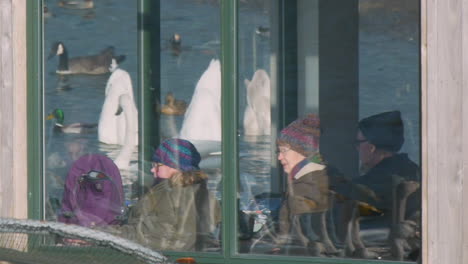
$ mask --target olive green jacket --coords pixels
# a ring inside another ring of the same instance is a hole
[[[200,230],[207,232],[214,230],[219,220],[219,206],[216,201],[206,188],[206,182],[198,183],[184,187],[180,186],[171,186],[170,180],[166,180],[150,189],[135,206],[131,208],[129,215],[127,225],[108,227],[104,230],[119,236],[132,240],[150,248],[158,250],[191,251],[196,249],[197,238],[200,234]],[[196,200],[202,192],[205,197],[209,197],[208,201],[204,205],[205,209],[201,210],[196,207]],[[203,216],[200,212],[205,212]]]

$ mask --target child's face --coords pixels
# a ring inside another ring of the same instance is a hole
[[[161,163],[153,163],[153,168],[152,166],[151,172],[153,173],[153,177],[156,179],[157,178],[167,179],[171,177],[176,173],[178,172],[178,170],[165,165]]]

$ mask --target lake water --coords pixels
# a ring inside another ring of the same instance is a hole
[[[359,58],[360,76],[360,117],[397,108],[402,111],[405,124],[406,142],[402,150],[418,163],[420,142],[419,134],[419,48],[417,25],[411,24],[413,20],[405,21],[397,13],[384,16],[364,17],[361,21]],[[172,90],[176,98],[190,102],[196,83],[212,59],[220,56],[219,6],[216,1],[188,0],[169,0],[161,2],[161,96]],[[134,88],[137,93],[137,1],[119,0],[95,0],[95,8],[88,10],[71,10],[58,7],[55,1],[44,1],[53,15],[44,21],[44,52],[46,57],[54,41],[62,41],[66,46],[71,57],[95,54],[108,46],[114,46],[117,54],[126,54],[126,59],[121,65],[131,76]],[[99,75],[71,75],[64,78],[56,74],[57,58],[45,60],[44,85],[44,116],[57,108],[63,109],[65,114],[65,124],[77,122],[97,123],[104,99],[104,91],[109,74]],[[53,134],[53,122],[48,120],[44,123],[45,135],[45,165],[49,196],[61,197],[61,181],[73,159],[70,155],[70,141],[85,147],[81,152],[100,152],[114,159],[120,151],[121,146],[99,143],[96,133],[84,134]],[[269,136],[263,136],[254,141],[241,137],[240,150],[242,173],[240,178],[243,187],[257,194],[269,189],[269,181],[271,149]],[[252,77],[254,66],[269,70],[269,40],[256,34],[253,30],[241,30],[242,43],[253,43],[242,47],[247,55],[256,51],[256,57],[241,57],[239,77],[240,109],[245,106],[243,79]],[[261,26],[269,26],[269,17],[257,0],[251,5],[242,5],[241,28]],[[137,179],[137,152],[132,155],[132,167],[122,171],[128,199],[131,191],[130,184]],[[176,32],[182,36],[182,52],[176,57],[168,46],[169,38]],[[184,116],[174,116],[176,131],[180,128]],[[211,185],[215,189],[220,173]],[[162,123],[169,117],[162,116]]]

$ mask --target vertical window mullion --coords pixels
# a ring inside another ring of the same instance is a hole
[[[28,103],[27,110],[27,136],[28,162],[27,160],[28,172],[28,218],[33,219],[43,219],[44,215],[44,199],[43,195],[44,191],[43,158],[42,154],[43,130],[42,115],[37,113],[43,113],[42,93],[43,89],[43,45],[42,41],[43,37],[42,10],[42,1],[27,1],[27,59],[27,99]]]
[[[153,150],[159,143],[159,123],[154,112],[154,103],[160,95],[160,39],[160,1],[146,0],[140,0],[138,3],[138,76],[137,85],[138,83],[137,95],[140,127],[139,130],[139,172],[149,171],[145,166],[146,162],[151,160]],[[141,196],[145,185],[143,173],[139,173],[140,191]]]
[[[222,234],[223,240],[223,251],[228,257],[237,253],[237,208],[236,197],[238,186],[237,176],[238,172],[238,164],[237,155],[238,151],[237,128],[238,121],[237,108],[238,103],[237,80],[238,75],[237,46],[238,25],[237,24],[237,0],[229,0],[227,1],[221,1],[221,44],[222,54],[221,58],[222,88],[221,96],[222,128],[222,170],[223,178],[222,182],[223,194],[222,208],[223,224]]]

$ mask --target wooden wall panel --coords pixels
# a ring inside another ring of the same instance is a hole
[[[468,263],[468,187],[465,188],[464,183],[468,181],[468,171],[467,173],[468,165],[468,103],[468,56],[468,4],[467,0],[462,2],[461,14],[462,20],[461,22],[463,30],[461,33],[462,35],[462,41],[463,53],[461,57],[463,70],[461,74],[465,77],[462,79],[463,95],[462,99],[463,103],[463,114],[461,122],[463,123],[463,149],[464,153],[463,158],[463,166],[462,193],[462,203],[460,208],[462,220],[462,225],[461,232],[463,240],[462,249],[463,255],[461,259],[461,263]]]
[[[12,192],[10,191],[13,184],[12,180],[13,170],[13,125],[13,66],[13,57],[11,53],[12,47],[13,22],[12,19],[12,0],[0,1],[0,74],[0,126],[0,168],[1,172],[0,193],[0,216],[7,216],[11,214],[13,206],[11,199]]]
[[[466,31],[466,27],[463,27],[463,0],[427,0],[423,14],[427,16],[427,82],[425,87],[427,95],[427,104],[423,112],[423,118],[427,123],[426,140],[427,150],[425,154],[427,190],[425,199],[427,212],[425,216],[426,232],[425,236],[426,258],[424,262],[436,264],[442,263],[463,264],[463,255],[464,229],[468,228],[463,222],[463,180],[465,176],[463,160],[466,149],[466,140],[463,119],[464,106],[463,97],[467,95],[463,88],[464,58],[463,47],[463,35]]]
[[[421,57],[421,114],[421,167],[423,178],[421,183],[422,191],[422,233],[423,242],[422,245],[422,262],[427,264],[428,248],[427,237],[428,231],[427,226],[427,210],[428,184],[426,176],[428,175],[427,152],[428,154],[428,139],[427,135],[428,127],[427,116],[428,104],[427,85],[428,81],[427,52],[427,41],[428,37],[427,30],[427,0],[422,0],[420,4],[421,16],[421,28],[420,26]]]
[[[5,217],[16,217],[21,218],[27,216],[27,197],[26,138],[26,26],[25,20],[26,14],[26,7],[25,0],[2,0],[0,3],[0,216]]]
[[[13,32],[12,51],[14,72],[13,73],[14,82],[13,89],[13,121],[14,125],[13,140],[14,144],[13,151],[13,170],[14,196],[15,205],[13,209],[13,216],[17,218],[27,218],[27,168],[26,164],[27,158],[27,69],[26,23],[26,0],[12,0],[13,12]]]

